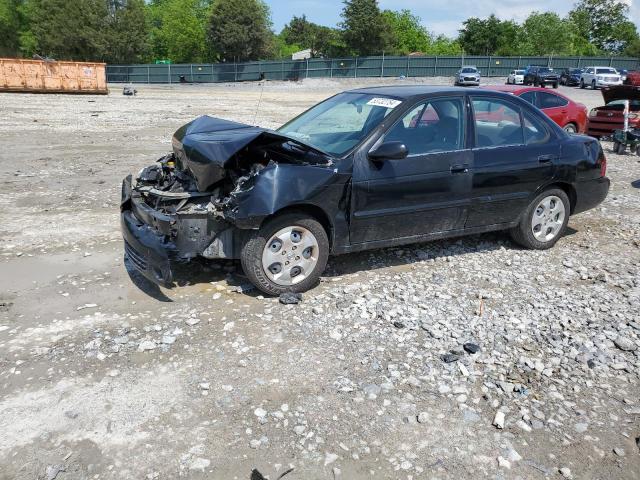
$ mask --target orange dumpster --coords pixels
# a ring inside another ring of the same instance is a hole
[[[85,94],[108,94],[106,79],[106,63],[40,60],[0,58],[0,92],[64,93]]]

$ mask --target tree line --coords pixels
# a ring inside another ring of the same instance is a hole
[[[175,63],[222,62],[280,58],[289,58],[293,52],[309,48],[313,57],[361,56],[385,54],[402,55],[417,52],[428,55],[584,55],[623,55],[640,57],[640,37],[635,25],[630,19],[628,4],[621,0],[578,0],[567,16],[561,17],[555,13],[534,11],[521,23],[491,15],[487,18],[469,18],[464,22],[456,38],[433,34],[423,26],[422,19],[409,10],[380,10],[377,0],[345,0],[341,14],[341,21],[336,28],[313,23],[304,16],[295,17],[278,33],[273,32],[269,7],[261,0],[41,0],[0,0],[0,56],[30,57],[34,55],[65,60],[100,61],[111,63],[143,63],[166,58]]]

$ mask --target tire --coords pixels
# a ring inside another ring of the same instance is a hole
[[[591,85],[592,90],[596,90],[597,86],[596,88],[596,81],[594,80],[592,80]]]
[[[538,80],[536,79],[534,79],[533,84],[534,87],[538,87],[540,86]]]
[[[562,236],[568,223],[570,212],[570,202],[565,192],[557,188],[551,188],[540,193],[529,205],[522,214],[518,225],[510,230],[510,235],[514,242],[526,248],[540,250],[550,249]],[[534,214],[538,222],[534,227]],[[549,211],[551,216],[540,218],[543,214],[549,215]],[[546,202],[542,210],[538,209]],[[534,228],[538,230],[534,234]]]
[[[614,152],[619,155],[623,155],[624,154],[626,150],[626,146],[624,143],[618,142],[614,142]]]
[[[261,291],[270,295],[278,295],[289,292],[294,293],[304,292],[315,286],[326,267],[329,254],[329,242],[326,231],[320,223],[313,218],[303,213],[292,212],[277,216],[267,221],[259,230],[252,233],[243,246],[241,252],[241,261],[242,267],[249,280]],[[269,262],[273,256],[281,251],[290,253],[283,260],[294,263],[290,268],[279,263],[281,273],[290,273],[296,268],[302,269],[300,273],[292,277],[281,279],[276,278],[277,274],[269,271],[264,265]],[[308,247],[311,260],[304,260],[302,251],[298,256],[295,251],[298,242],[303,245],[313,245]],[[276,250],[272,253],[267,251],[267,243],[273,240],[273,244],[280,243],[280,250]],[[289,229],[299,235],[297,242],[287,234]],[[310,271],[304,272],[305,266],[310,266]],[[283,242],[276,235],[286,238]],[[294,280],[302,275],[301,280]]]
[[[553,84],[553,88],[556,89],[557,89],[559,85],[558,82],[554,82]]]
[[[572,123],[569,123],[563,127],[563,130],[568,133],[577,133],[577,129],[576,125]]]
[[[583,79],[581,77],[580,81],[579,86],[582,90],[583,89],[585,88],[585,84]]]

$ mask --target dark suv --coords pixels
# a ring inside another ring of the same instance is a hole
[[[525,85],[532,85],[538,87],[544,87],[551,84],[554,88],[558,88],[560,77],[552,68],[540,66],[529,66],[525,69],[524,82]]]

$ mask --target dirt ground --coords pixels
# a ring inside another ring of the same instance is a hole
[[[381,82],[353,79],[257,84],[138,86],[137,97],[121,96],[121,86],[112,85],[109,96],[0,95],[0,479],[249,479],[253,468],[271,480],[288,471],[285,480],[386,478],[640,479],[640,156],[612,154],[610,143],[603,141],[613,188],[603,206],[572,218],[569,232],[551,252],[530,252],[519,249],[502,233],[354,254],[332,259],[323,281],[296,306],[285,306],[254,291],[241,292],[244,279],[235,263],[199,263],[181,272],[182,286],[168,290],[151,285],[124,265],[118,210],[121,179],[169,152],[171,135],[181,125],[202,114],[274,128],[319,101],[344,89]],[[561,91],[590,108],[601,104],[600,92],[561,87]],[[383,83],[411,83],[416,81],[385,79]]]

